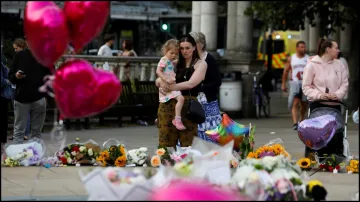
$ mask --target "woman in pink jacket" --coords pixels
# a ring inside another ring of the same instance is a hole
[[[326,100],[337,100],[342,101],[348,90],[348,71],[341,61],[337,59],[339,52],[338,45],[335,41],[329,40],[321,39],[318,46],[318,52],[316,56],[309,58],[309,60],[303,71],[303,77],[302,88],[303,92],[310,102],[310,110],[313,118],[322,115],[329,114],[334,116],[337,120],[337,129],[343,128],[344,121],[340,113],[336,113],[335,111],[341,112],[341,107],[339,103],[333,102],[315,102],[313,101]],[[340,155],[344,153],[343,136],[343,132],[339,131],[333,137],[326,147],[322,148],[320,153],[327,154],[334,153]],[[309,152],[313,152],[310,148],[306,147],[305,156],[309,156]],[[322,110],[313,111],[318,108],[324,108]],[[329,110],[325,108],[332,108],[337,110]]]
[[[302,88],[303,92],[307,97],[310,102],[320,100],[343,100],[348,90],[348,72],[346,68],[341,61],[337,59],[339,53],[338,44],[334,41],[325,39],[321,39],[318,47],[318,51],[317,55],[309,59],[308,64],[304,67]],[[318,106],[311,106],[310,104],[310,109],[320,107],[324,105],[328,107],[330,106],[337,109],[341,109],[340,105],[331,103],[313,103]]]

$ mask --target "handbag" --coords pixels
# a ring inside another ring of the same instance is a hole
[[[186,114],[186,118],[198,124],[205,122],[206,115],[205,117],[205,112],[201,104],[196,100],[191,99],[189,102],[188,107]],[[186,75],[188,70],[187,70],[184,77],[186,81]],[[191,93],[189,89],[189,93],[191,97]],[[190,66],[189,70],[191,68]]]

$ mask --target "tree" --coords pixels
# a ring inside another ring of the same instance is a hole
[[[285,30],[289,29],[296,30],[300,28],[305,29],[305,17],[307,17],[311,25],[315,25],[315,17],[317,14],[320,19],[321,25],[326,34],[330,34],[335,31],[336,26],[344,29],[344,24],[359,20],[360,13],[356,8],[355,3],[342,1],[305,1],[307,2],[299,1],[254,1],[252,5],[245,10],[244,15],[253,16],[257,19],[263,21],[265,26],[280,30]]]

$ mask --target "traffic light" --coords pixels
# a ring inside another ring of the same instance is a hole
[[[160,29],[161,27],[161,31],[166,32],[170,32],[170,24],[168,23],[162,23]]]

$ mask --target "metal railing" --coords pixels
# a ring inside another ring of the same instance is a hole
[[[118,78],[122,81],[129,79],[138,79],[141,81],[156,81],[156,70],[160,57],[137,57],[115,56],[106,57],[102,56],[76,55],[64,55],[58,62],[56,66],[59,67],[65,60],[73,58],[76,59],[82,59],[86,60],[90,63],[97,68],[103,69],[104,64],[107,62],[109,66],[109,69],[104,69],[117,74]],[[218,66],[222,73],[229,72],[240,72],[246,75],[252,68],[252,71],[259,70],[261,71],[263,68],[263,61],[255,60],[250,61],[242,60],[229,60],[221,58],[217,60]],[[130,62],[130,77],[124,73],[126,73],[125,65]]]

